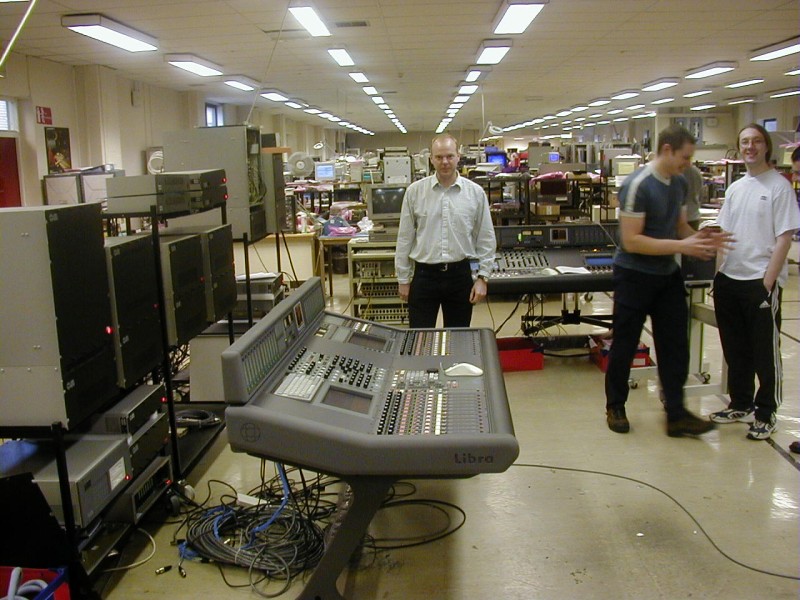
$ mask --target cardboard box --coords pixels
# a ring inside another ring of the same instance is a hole
[[[595,363],[604,374],[608,366],[608,357],[613,340],[609,338],[604,338],[600,336],[590,336],[589,340],[590,356],[590,360]],[[646,367],[653,365],[649,354],[649,347],[640,342],[631,365],[632,368]]]
[[[536,205],[536,215],[543,216],[560,216],[560,206],[556,204],[544,203],[540,203]]]
[[[512,337],[510,338],[498,338],[497,342],[502,370],[504,372],[539,370],[543,369],[544,358],[543,349],[530,338],[520,337]]]

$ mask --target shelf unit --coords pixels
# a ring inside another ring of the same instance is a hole
[[[399,325],[408,325],[408,311],[406,303],[400,301],[394,262],[396,245],[395,241],[372,242],[357,238],[348,242],[348,256],[349,288],[351,299],[351,314],[356,317],[368,320]]]

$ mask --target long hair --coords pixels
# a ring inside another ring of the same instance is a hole
[[[737,149],[740,150],[739,141],[741,134],[745,129],[754,129],[758,131],[764,139],[767,147],[766,158],[766,163],[770,162],[773,149],[772,141],[768,131],[763,126],[756,123],[751,123],[741,128],[737,134]]]

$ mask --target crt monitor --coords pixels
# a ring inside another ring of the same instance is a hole
[[[336,170],[334,161],[322,161],[314,163],[315,173],[314,177],[316,181],[325,182],[333,182],[336,178]]]
[[[504,153],[487,153],[486,158],[488,163],[497,164],[501,165],[501,167],[506,167],[508,162],[508,156]]]
[[[641,158],[638,156],[618,156],[611,159],[612,171],[612,176],[626,176],[631,174],[638,168]]]
[[[407,188],[407,184],[373,184],[366,187],[366,200],[368,216],[374,222],[399,222],[404,195]]]

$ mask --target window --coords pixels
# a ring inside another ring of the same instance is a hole
[[[18,131],[16,105],[13,100],[4,99],[0,98],[0,131]]]
[[[224,124],[223,110],[221,105],[210,103],[206,103],[205,107],[206,111],[206,125],[209,127],[223,126]]]

